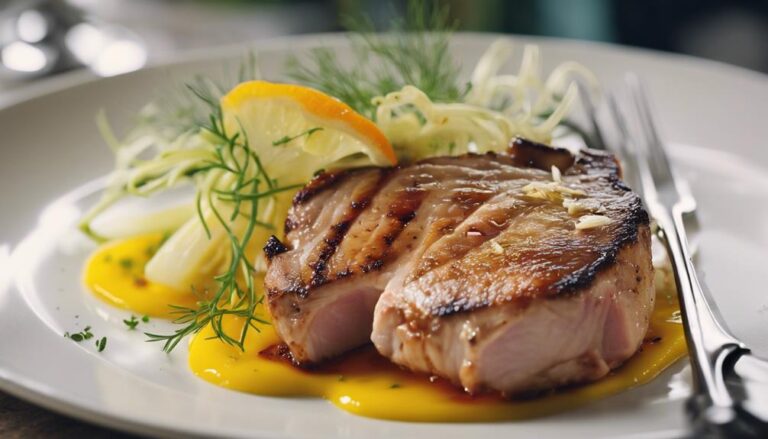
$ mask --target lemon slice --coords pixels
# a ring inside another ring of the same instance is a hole
[[[241,83],[221,99],[221,105],[225,127],[230,133],[239,132],[244,134],[251,149],[255,151],[271,178],[281,178],[281,183],[305,182],[318,170],[340,162],[381,166],[396,165],[397,159],[389,141],[374,123],[337,99],[311,88],[296,85],[275,83],[257,80]]]

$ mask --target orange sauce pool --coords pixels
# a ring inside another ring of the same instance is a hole
[[[686,347],[679,317],[679,306],[673,292],[659,292],[649,331],[641,350],[621,367],[595,383],[560,390],[532,399],[509,401],[494,395],[470,396],[446,382],[403,370],[382,357],[371,346],[358,349],[320,367],[310,370],[294,367],[282,354],[278,337],[271,326],[260,326],[261,332],[251,332],[243,350],[210,338],[212,331],[206,327],[191,340],[189,350],[189,366],[196,375],[214,384],[231,389],[265,396],[286,397],[316,397],[326,399],[341,409],[362,416],[383,419],[422,422],[476,422],[532,418],[574,408],[647,383],[686,354]],[[176,292],[148,281],[136,283],[136,277],[143,275],[143,266],[149,258],[147,248],[161,239],[160,235],[148,235],[107,244],[96,252],[89,260],[85,270],[85,282],[97,296],[115,305],[138,312],[160,316],[167,315],[167,304],[192,305],[197,298],[192,294]],[[234,318],[224,323],[227,331],[237,334],[242,323]],[[127,269],[114,258],[132,258],[136,265]]]

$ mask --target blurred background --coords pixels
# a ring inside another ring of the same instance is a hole
[[[87,69],[96,75],[107,76],[122,73],[160,62],[176,53],[200,48],[245,42],[284,35],[343,30],[341,16],[364,13],[380,26],[403,14],[407,0],[0,0],[0,92],[11,92],[50,76],[75,69]],[[609,42],[693,55],[725,62],[768,73],[768,0],[444,0],[463,30],[538,35]]]

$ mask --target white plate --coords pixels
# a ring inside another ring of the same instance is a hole
[[[528,421],[481,424],[423,424],[380,421],[352,416],[319,399],[265,398],[228,391],[195,378],[186,367],[186,353],[182,348],[168,356],[120,323],[126,313],[107,307],[83,291],[79,270],[92,245],[73,231],[72,224],[93,199],[94,184],[71,190],[107,172],[111,165],[111,155],[98,136],[93,117],[102,107],[120,129],[129,125],[131,115],[157,91],[195,72],[217,72],[222,61],[238,59],[242,48],[204,52],[163,66],[108,79],[92,80],[76,76],[45,86],[47,90],[0,111],[0,133],[2,145],[0,204],[3,208],[0,241],[10,244],[0,249],[0,388],[57,411],[113,427],[150,434],[270,437],[366,437],[371,438],[446,437],[561,437],[566,431],[569,437],[665,437],[684,434],[683,402],[689,386],[683,362],[647,386],[562,414]],[[625,71],[635,71],[648,82],[665,136],[673,143],[673,157],[691,183],[700,205],[701,232],[697,236],[700,270],[714,294],[729,326],[759,354],[768,355],[768,337],[764,337],[768,316],[768,298],[761,289],[768,246],[768,150],[763,145],[768,136],[765,105],[768,100],[768,81],[765,76],[720,64],[676,56],[580,42],[519,39],[540,44],[547,68],[565,60],[577,60],[594,70],[605,84],[616,83]],[[338,36],[310,36],[257,44],[264,76],[277,79],[287,53],[323,42],[343,52],[347,44]],[[468,69],[496,36],[466,34],[454,39],[453,51]],[[98,336],[108,335],[108,348],[99,355],[87,344],[76,345],[61,335],[88,323]]]

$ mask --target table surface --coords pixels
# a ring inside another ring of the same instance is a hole
[[[28,403],[10,395],[0,392],[0,437],[7,439],[16,438],[45,438],[52,437],[61,438],[80,437],[92,439],[110,438],[121,439],[133,439],[138,437],[113,431],[66,417]]]

